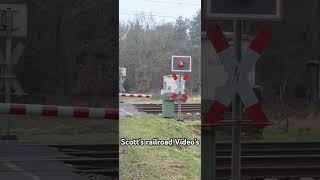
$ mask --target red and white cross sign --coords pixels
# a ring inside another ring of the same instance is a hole
[[[212,105],[207,114],[204,118],[203,124],[211,125],[215,125],[222,117],[226,108],[231,102],[237,93],[240,97],[245,107],[245,109],[248,114],[250,119],[252,119],[255,125],[262,127],[268,122],[267,118],[253,90],[248,81],[248,75],[250,70],[255,64],[257,62],[266,46],[271,40],[272,36],[271,32],[264,27],[261,28],[258,33],[254,39],[251,43],[247,51],[242,58],[242,59],[239,63],[233,56],[233,51],[230,47],[224,35],[220,28],[216,26],[208,33],[208,37],[220,58],[223,65],[225,69],[228,74],[228,79],[225,85],[220,87],[216,88],[215,93],[215,99]]]
[[[170,97],[172,99],[176,99],[178,94],[181,93],[181,99],[185,101],[188,99],[187,93],[186,92],[184,88],[185,81],[188,79],[189,79],[189,74],[184,74],[180,82],[180,77],[179,79],[176,73],[173,73],[172,76],[176,83],[177,87]]]

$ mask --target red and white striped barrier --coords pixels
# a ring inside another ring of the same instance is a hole
[[[208,33],[208,37],[220,58],[223,65],[228,74],[228,79],[225,85],[220,87],[215,90],[215,100],[211,108],[208,113],[204,118],[204,124],[215,124],[221,119],[226,107],[228,106],[236,94],[240,94],[239,95],[242,101],[250,118],[259,126],[264,126],[267,122],[267,118],[257,98],[248,81],[248,74],[250,70],[258,60],[263,52],[263,51],[267,45],[271,40],[272,35],[265,27],[261,28],[254,40],[251,43],[247,51],[244,55],[240,63],[232,57],[232,51],[220,28],[217,26]]]
[[[105,119],[118,120],[119,118],[119,111],[115,109],[96,108],[82,107],[78,107],[58,106],[44,105],[22,104],[14,104],[0,103],[0,113],[3,114],[29,115],[48,116],[60,116],[69,117],[90,118],[101,118]]]
[[[151,98],[152,95],[138,94],[124,93],[119,93],[119,96],[126,97],[136,97],[147,98]]]

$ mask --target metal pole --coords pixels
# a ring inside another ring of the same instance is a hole
[[[119,93],[122,93],[122,76],[120,76],[119,81],[119,87],[120,85],[119,89]],[[120,95],[119,97],[119,103],[123,102],[122,101],[122,97]]]
[[[13,22],[12,12],[9,11],[12,9],[7,9],[6,14],[6,49],[5,68],[5,103],[10,103],[10,92],[8,79],[9,69],[11,68],[10,64],[11,62],[11,58],[12,40],[12,30]],[[7,135],[10,135],[10,120],[8,116],[7,119]]]
[[[317,102],[318,98],[318,94],[317,83],[318,85],[317,80],[318,79],[317,76],[318,75],[317,68],[317,64],[315,64],[312,68],[311,66],[312,76],[312,104],[315,104]]]
[[[120,93],[123,93],[124,91],[123,83],[124,81],[124,77],[120,76],[120,86],[119,90],[120,88]]]
[[[241,132],[241,127],[239,126],[233,126],[232,133],[232,180],[240,180],[241,178],[241,144],[240,140]],[[235,57],[239,62],[241,58],[241,42],[242,38],[241,37],[242,33],[241,31],[242,26],[241,21],[234,21],[234,43]],[[236,95],[236,96],[232,103],[232,118],[235,120],[240,120],[241,103],[239,95]]]
[[[178,99],[178,119],[180,122],[181,118],[181,93],[179,90]],[[181,80],[182,76],[181,78],[182,74],[183,73],[179,72],[179,84],[181,87]],[[180,88],[179,86],[178,88]]]
[[[201,126],[201,180],[216,180],[216,134],[215,127],[211,126]],[[199,72],[200,77],[199,90],[200,94],[205,94],[201,91],[203,91],[207,88],[208,84],[209,83],[205,81],[205,78],[201,78],[201,77],[205,77],[207,75],[200,69],[206,69],[206,64],[204,63],[200,63],[199,67],[200,73]],[[207,113],[213,102],[211,100],[205,99],[202,95],[201,100],[201,114],[206,113]],[[202,24],[201,22],[202,27],[201,40],[201,44],[203,44],[203,42],[207,41],[207,36],[205,32],[204,25],[205,21],[204,20]]]

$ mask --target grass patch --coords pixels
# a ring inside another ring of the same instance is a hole
[[[119,101],[124,103],[133,104],[161,104],[162,102],[162,100],[158,98],[145,98],[129,97],[119,97]],[[199,97],[190,97],[187,102],[184,103],[188,104],[192,104],[201,103],[201,98]]]
[[[289,133],[281,132],[277,132],[277,133],[265,131],[263,135],[263,140],[268,141],[319,141],[320,139],[320,132],[306,132],[292,131],[287,132]]]
[[[10,117],[11,125],[11,133],[18,135],[20,141],[26,141],[32,143],[38,143],[51,144],[55,143],[62,144],[99,144],[101,143],[106,144],[111,143],[113,144],[118,143],[118,121],[111,120],[95,119],[71,118],[54,117],[34,116],[10,116],[0,115],[0,134],[6,133],[6,119]]]
[[[319,141],[320,139],[319,123],[317,119],[290,119],[289,122],[289,128],[287,133],[286,130],[286,126],[284,122],[283,122],[279,124],[268,127],[264,130],[263,136],[263,140],[282,141]]]
[[[189,180],[200,179],[200,146],[177,146],[120,146],[120,159],[121,179],[191,179]],[[120,138],[133,139],[137,138],[146,139],[151,139],[156,138],[160,139],[181,138],[193,139],[196,138],[200,141],[200,131],[199,127],[200,121],[191,121],[179,122],[173,119],[165,119],[157,116],[153,116],[139,116],[124,118],[120,119]]]
[[[119,102],[121,102],[131,104],[157,104],[161,103],[161,99],[151,98],[146,98],[130,97],[119,97]]]

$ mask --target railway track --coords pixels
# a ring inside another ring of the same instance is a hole
[[[133,104],[137,109],[138,111],[147,113],[152,114],[158,114],[162,113],[162,104]],[[187,113],[195,114],[199,113],[200,115],[201,111],[201,104],[182,104],[182,113],[186,114]],[[226,111],[223,118],[226,120],[234,119],[232,118],[232,114],[229,109],[227,113]],[[175,113],[179,112],[178,111],[178,105],[176,104],[174,105],[175,109]],[[248,114],[244,114],[244,119],[249,119],[247,115]]]
[[[242,179],[255,178],[269,178],[273,177],[280,178],[294,178],[309,177],[315,179],[320,178],[320,142],[259,142],[257,143],[242,143],[241,149]],[[230,178],[231,170],[231,144],[225,143],[217,144],[217,152],[216,163],[217,167],[216,171],[218,179],[226,179]]]
[[[152,114],[158,114],[162,112],[162,104],[133,104],[138,110],[139,111]],[[200,113],[201,109],[201,104],[182,104],[182,113]],[[179,111],[178,110],[178,106],[179,105],[175,104],[175,112]]]
[[[63,162],[71,165],[76,169],[74,172],[82,174],[94,174],[103,175],[107,177],[114,178],[118,178],[119,174],[119,149],[118,145],[100,144],[96,145],[92,144],[93,145],[49,145],[49,147],[53,147],[57,149],[65,154],[70,156],[70,158],[66,158],[58,159]]]
[[[242,143],[241,161],[242,165],[242,179],[263,178],[288,178],[309,177],[315,179],[320,178],[320,142],[256,142],[254,143]],[[75,167],[77,173],[92,174],[99,174],[111,177],[117,177],[119,172],[118,165],[119,167],[118,146],[116,145],[50,145],[51,147],[55,147],[60,151],[70,156],[70,158],[63,158],[62,161]],[[231,172],[231,144],[227,143],[217,143],[216,152],[216,165],[217,163],[216,174],[218,179],[229,179]]]

